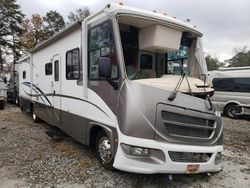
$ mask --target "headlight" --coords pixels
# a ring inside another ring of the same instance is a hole
[[[219,111],[215,111],[215,115],[217,116],[221,116],[221,113]]]

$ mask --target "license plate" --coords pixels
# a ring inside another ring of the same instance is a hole
[[[194,164],[196,165],[187,165],[186,172],[186,174],[194,174],[199,173],[199,169],[200,165],[198,164]]]

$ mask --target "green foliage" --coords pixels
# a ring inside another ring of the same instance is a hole
[[[56,11],[51,11],[47,12],[45,17],[43,17],[43,21],[44,20],[46,25],[45,28],[46,31],[45,31],[49,37],[53,36],[55,32],[58,32],[62,30],[65,26],[65,22],[62,15],[61,15]]]
[[[205,57],[207,65],[208,71],[217,70],[220,66],[221,64],[218,59],[219,58],[213,57],[210,55],[209,55]]]
[[[10,57],[8,56],[11,50],[11,54],[15,57],[13,58],[16,59],[20,56],[20,48],[19,35],[20,37],[22,31],[20,25],[24,16],[21,11],[20,7],[16,2],[16,0],[1,0],[0,3],[0,71],[4,70],[3,69],[3,65],[6,61],[6,59]]]
[[[72,23],[76,22],[77,21],[82,20],[90,15],[90,11],[88,7],[84,7],[85,8],[81,9],[82,8],[75,10],[75,12],[70,12],[68,16],[69,24]]]
[[[245,46],[242,48],[234,49],[235,54],[231,59],[227,60],[227,63],[229,63],[229,67],[237,67],[246,66],[250,66],[250,50],[248,50],[247,46]]]

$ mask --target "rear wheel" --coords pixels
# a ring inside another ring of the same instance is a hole
[[[15,103],[18,107],[19,105],[19,98],[16,94],[15,99]]]
[[[231,118],[235,118],[239,117],[240,113],[242,112],[242,108],[240,107],[236,104],[228,104],[230,105],[226,106],[225,110],[225,114],[226,116]]]
[[[37,116],[35,112],[34,105],[32,107],[32,118],[34,123],[38,123],[42,121],[37,117]]]
[[[112,156],[112,146],[111,142],[109,138],[104,131],[100,131],[102,132],[99,132],[96,138],[96,142],[95,146],[97,157],[99,161],[104,168],[108,170],[115,170],[113,166],[114,160],[114,158]]]

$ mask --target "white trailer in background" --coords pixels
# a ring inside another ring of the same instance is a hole
[[[202,34],[194,27],[168,16],[121,5],[109,4],[101,11],[83,20],[73,24],[32,50],[29,56],[20,60],[20,105],[23,110],[32,112],[33,121],[41,119],[60,129],[81,143],[95,147],[98,158],[103,166],[110,170],[114,168],[130,172],[151,174],[156,173],[192,173],[213,172],[221,170],[222,132],[222,124],[220,115],[216,113],[207,97],[213,90],[199,78],[206,76],[206,66],[203,54],[201,40]],[[179,71],[181,75],[168,75],[168,67],[173,63],[179,63],[182,70],[184,61],[187,65],[187,72]]]

